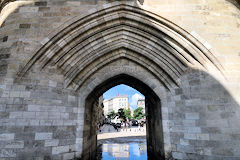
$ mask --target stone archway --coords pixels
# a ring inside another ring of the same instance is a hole
[[[100,8],[92,13],[85,16],[77,17],[68,22],[54,33],[45,39],[42,43],[44,44],[29,61],[21,71],[20,75],[25,73],[37,62],[41,62],[41,68],[53,64],[59,67],[63,72],[66,79],[66,87],[70,87],[76,90],[80,88],[86,77],[93,73],[97,69],[89,69],[89,66],[101,67],[121,56],[125,57],[146,66],[151,63],[151,71],[168,89],[174,86],[178,86],[176,81],[184,72],[189,67],[200,67],[207,68],[208,65],[212,65],[221,70],[221,66],[211,52],[202,44],[190,34],[178,26],[163,18],[152,13],[130,5],[126,3],[115,2],[105,8]],[[91,70],[89,73],[84,69]]]
[[[87,98],[85,104],[84,132],[83,137],[83,159],[89,159],[89,157],[95,158],[96,144],[97,144],[96,125],[94,122],[96,121],[96,117],[92,116],[95,115],[93,107],[94,107],[94,103],[100,95],[101,95],[107,90],[116,85],[121,84],[126,84],[137,89],[146,96],[146,106],[147,128],[147,143],[149,155],[148,157],[154,159],[164,159],[164,148],[163,133],[161,113],[161,103],[159,97],[155,94],[151,88],[142,82],[135,78],[131,76],[124,74],[120,74],[109,79],[105,81],[93,90]]]
[[[143,92],[150,95],[149,102],[161,107],[156,107],[158,111],[148,111],[152,117],[155,125],[159,126],[157,131],[150,137],[148,137],[148,141],[156,157],[165,156],[170,152],[175,152],[174,157],[182,157],[183,160],[188,153],[190,157],[194,154],[197,158],[203,151],[205,156],[210,156],[208,152],[204,152],[203,148],[205,144],[199,148],[198,141],[210,141],[210,127],[206,129],[208,122],[205,122],[205,106],[199,102],[208,98],[203,94],[189,95],[197,90],[200,84],[208,89],[211,84],[203,85],[206,83],[200,78],[205,77],[209,78],[208,82],[216,82],[206,74],[209,68],[217,71],[221,70],[221,66],[211,52],[193,36],[183,29],[171,22],[157,15],[126,2],[116,2],[110,3],[79,17],[76,17],[67,22],[54,33],[42,41],[42,45],[19,73],[17,79],[24,76],[29,70],[33,68],[40,72],[40,70],[52,67],[56,67],[64,76],[64,88],[68,89],[78,95],[78,100],[77,117],[75,121],[73,129],[76,136],[74,143],[71,147],[62,145],[60,146],[45,146],[41,148],[52,147],[52,152],[48,154],[62,154],[73,153],[77,157],[82,156],[88,158],[90,150],[84,150],[90,146],[94,146],[94,130],[89,138],[85,133],[92,133],[87,126],[87,118],[83,115],[91,115],[90,111],[93,100],[91,97],[97,97],[93,94],[99,94],[117,82],[121,82],[126,83]],[[35,140],[39,140],[39,136],[51,136],[51,134],[44,134],[40,133],[35,135]],[[200,108],[188,107],[194,103]],[[216,124],[215,128],[220,128],[222,125]],[[154,138],[158,143],[153,143],[151,138]],[[140,84],[144,89],[134,84]],[[57,129],[51,132],[59,132]],[[109,80],[111,84],[106,84]],[[205,91],[211,95],[210,91]],[[171,122],[171,128],[168,126]],[[179,110],[186,109],[182,112]],[[149,130],[153,131],[150,126]],[[90,141],[89,145],[85,144]]]
[[[187,32],[176,25],[163,18],[134,6],[127,3],[116,2],[105,8],[100,8],[84,17],[77,17],[65,24],[61,30],[44,40],[44,44],[29,61],[21,71],[19,76],[22,76],[36,63],[40,64],[40,68],[54,65],[61,70],[65,78],[65,87],[74,90],[79,93],[78,116],[78,120],[76,132],[76,147],[73,151],[87,159],[94,154],[88,154],[93,152],[96,146],[95,133],[88,124],[91,119],[91,111],[93,100],[92,95],[101,93],[115,83],[124,82],[145,93],[151,95],[147,101],[157,107],[148,107],[149,121],[153,125],[148,125],[148,131],[152,131],[148,136],[149,150],[153,152],[153,156],[158,157],[162,157],[169,152],[169,144],[164,148],[164,138],[170,138],[169,132],[166,128],[162,127],[162,120],[160,99],[166,101],[165,93],[179,86],[179,78],[192,67],[199,67],[206,70],[210,66],[214,66],[219,69],[221,67],[215,58],[208,49]],[[97,88],[102,85],[106,87],[102,90]],[[110,80],[110,84],[105,83]],[[143,86],[134,86],[138,84]],[[85,116],[83,118],[83,111]]]

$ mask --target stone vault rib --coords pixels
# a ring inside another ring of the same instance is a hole
[[[150,71],[155,77],[163,82],[165,86],[169,86],[166,88],[170,88],[173,84],[174,82],[173,78],[168,74],[172,72],[170,71],[167,74],[166,69],[161,68],[148,58],[148,57],[140,55],[139,52],[132,50],[126,46],[124,48],[124,45],[118,45],[120,46],[115,46],[107,50],[106,50],[102,52],[106,52],[103,56],[93,59],[91,64],[86,63],[85,66],[80,69],[80,71],[72,72],[75,74],[71,76],[70,77],[69,75],[70,79],[68,79],[67,84],[68,85],[73,82],[76,84],[80,84],[81,85],[80,81],[83,82],[85,81],[82,75],[84,75],[85,71],[88,72],[86,74],[91,73],[94,69],[99,68],[99,69],[103,67],[112,60],[115,58],[113,57],[121,58],[119,57],[124,57],[139,64],[144,68]],[[120,49],[125,51],[123,52],[117,52],[114,50],[118,50]],[[86,70],[87,67],[88,69],[90,71],[87,71]],[[86,79],[89,78],[88,76]]]
[[[49,64],[56,65],[63,71],[66,79],[66,85],[68,86],[74,83],[75,89],[82,85],[87,74],[83,76],[82,74],[86,68],[94,64],[97,64],[96,61],[101,60],[103,56],[110,55],[114,51],[118,49],[123,48],[130,50],[133,55],[129,55],[125,58],[131,59],[133,61],[141,60],[143,63],[147,58],[149,62],[140,64],[149,70],[149,66],[153,68],[157,68],[162,71],[160,74],[155,70],[150,71],[168,88],[174,84],[177,85],[177,80],[184,72],[188,66],[195,65],[200,65],[205,67],[205,64],[212,63],[217,69],[221,68],[219,63],[209,50],[187,32],[165,19],[154,14],[133,6],[118,2],[115,6],[99,10],[83,18],[74,18],[67,27],[63,28],[51,37],[36,53],[19,73],[22,77],[36,62],[40,62],[42,67],[43,68]],[[108,62],[111,56],[108,56],[108,59],[103,59]],[[135,53],[140,57],[133,57]]]
[[[102,47],[99,43],[103,43],[103,45],[110,43],[113,41],[111,38],[116,38],[119,36],[123,37],[126,39],[131,39],[135,42],[141,42],[143,46],[147,47],[154,48],[160,52],[163,52],[163,57],[164,56],[168,56],[168,58],[174,61],[176,57],[177,55],[179,60],[181,61],[175,61],[178,65],[182,65],[186,66],[185,58],[183,58],[179,55],[175,54],[165,53],[168,48],[171,48],[171,52],[174,49],[162,40],[154,38],[152,37],[150,40],[151,35],[146,32],[136,32],[137,28],[132,29],[130,26],[122,25],[118,26],[114,26],[113,28],[97,33],[89,38],[76,44],[76,43],[71,47],[65,48],[60,50],[59,52],[59,56],[55,56],[52,61],[61,66],[67,61],[71,61],[71,65],[72,63],[74,66],[77,57],[85,57],[81,54],[76,54],[76,52],[84,52],[84,50],[88,50],[92,48],[91,43],[95,43],[95,47],[93,48],[97,48],[96,46]],[[154,44],[158,44],[162,47],[156,48]],[[182,63],[180,64],[178,62]]]
[[[153,59],[152,63],[156,63],[160,65],[161,67],[166,69],[170,68],[173,76],[175,77],[179,77],[181,72],[186,68],[183,65],[175,63],[174,61],[167,57],[166,56],[158,57],[156,55],[161,52],[155,48],[152,49],[147,47],[144,47],[145,43],[142,42],[144,41],[135,42],[133,38],[132,37],[128,35],[128,37],[124,39],[124,34],[120,33],[120,35],[116,35],[115,37],[111,37],[111,42],[104,45],[105,44],[102,45],[100,44],[101,47],[99,47],[89,52],[88,53],[88,49],[83,49],[83,51],[78,55],[82,55],[80,57],[76,57],[72,58],[73,61],[69,60],[70,62],[69,64],[67,60],[65,64],[64,65],[63,70],[66,71],[65,75],[68,76],[72,73],[76,73],[80,71],[83,67],[82,68],[83,65],[88,63],[89,59],[92,59],[97,58],[105,54],[104,50],[112,50],[110,49],[114,47],[113,46],[117,45],[120,47],[127,46],[127,48],[134,50],[137,52],[141,52],[140,55],[142,56],[147,55]]]
[[[67,40],[71,39],[73,44],[77,42],[78,42],[79,38],[80,40],[85,39],[84,34],[86,34],[88,39],[89,36],[90,38],[89,34],[97,32],[101,27],[101,23],[96,18],[95,22],[96,21],[99,23],[94,22],[90,22],[85,26],[79,28],[75,31],[71,32],[70,36],[75,38],[64,37],[56,46],[55,46],[48,50],[47,54],[46,52],[45,60],[43,60],[45,65],[57,54],[59,54],[59,51],[65,51],[63,50],[64,44],[68,43],[67,48],[70,48],[71,44],[72,43]],[[175,46],[174,45],[179,43],[180,39],[179,38],[179,42],[175,41],[172,37],[171,39],[164,33],[162,35],[158,34],[161,33],[159,29],[158,32],[154,32],[157,29],[153,27],[155,26],[148,26],[149,22],[145,22],[144,25],[141,25],[142,22],[137,21],[135,24],[136,27],[146,32],[152,33],[152,32],[156,35],[158,35],[158,40],[168,41],[167,42],[167,43],[171,43],[171,46]],[[141,19],[141,21],[143,21],[143,17],[141,18],[137,17],[133,17],[130,19],[124,16],[130,16],[125,13],[123,17],[118,17],[117,20],[120,24],[129,25],[133,25],[136,18],[137,19]],[[182,50],[188,51],[184,48],[190,48],[188,49],[191,51],[186,54],[190,55],[196,60],[204,66],[204,61],[205,61],[201,55],[202,54],[193,54],[196,52],[192,51],[193,49],[197,50],[194,48],[188,47],[188,43],[187,45],[186,43],[183,49]],[[109,18],[108,21],[110,21],[109,25],[113,24],[115,19],[112,19],[117,16],[112,15],[113,18]],[[92,23],[95,23],[95,25],[89,29],[89,27],[85,30],[84,30],[87,26],[92,26]],[[104,21],[103,23],[107,25],[108,25],[108,23]],[[150,37],[154,37],[153,33],[152,36]],[[169,32],[170,31],[165,31],[165,32]],[[83,36],[84,38],[81,37]],[[182,45],[177,45],[180,46]]]
[[[80,88],[83,83],[87,80],[96,72],[107,65],[112,63],[121,59],[126,59],[129,61],[133,62],[142,67],[146,69],[150,73],[154,75],[167,89],[170,89],[172,86],[174,81],[169,77],[171,76],[166,76],[166,75],[165,71],[160,68],[158,68],[155,66],[154,65],[148,66],[147,65],[149,61],[148,59],[138,59],[138,55],[137,53],[133,54],[133,52],[125,48],[121,48],[114,51],[113,51],[107,56],[102,57],[98,60],[94,61],[91,65],[87,67],[89,69],[83,68],[85,69],[80,72],[79,73],[79,78],[77,78],[73,80],[74,84],[81,84],[79,85],[73,85],[75,86],[74,89],[77,90]]]

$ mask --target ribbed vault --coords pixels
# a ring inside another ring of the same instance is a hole
[[[25,66],[20,74],[24,75],[36,62],[40,62],[42,69],[48,65],[55,65],[62,70],[66,80],[66,87],[72,86],[76,91],[90,76],[103,67],[114,61],[124,58],[134,62],[145,68],[157,78],[167,88],[178,85],[177,80],[186,70],[189,66],[198,65],[204,67],[208,64],[212,64],[219,70],[220,66],[215,58],[209,50],[187,32],[176,25],[163,18],[142,9],[123,3],[119,3],[114,6],[99,10],[85,17],[77,19],[66,27],[50,38],[35,54]]]

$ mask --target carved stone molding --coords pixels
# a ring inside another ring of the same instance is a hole
[[[16,1],[14,0],[0,0],[0,13],[2,9],[10,2]]]

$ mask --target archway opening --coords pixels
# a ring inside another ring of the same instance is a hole
[[[126,159],[147,160],[146,130],[145,104],[145,96],[133,88],[126,85],[122,84],[114,87],[105,92],[99,99],[99,102],[97,108],[98,115],[97,116],[97,153],[96,160],[113,159]]]
[[[99,85],[95,88],[93,90],[88,96],[85,101],[85,112],[83,138],[83,144],[82,159],[95,159],[96,155],[97,143],[97,115],[96,108],[99,102],[99,98],[105,92],[111,88],[120,84],[124,84],[129,86],[137,90],[145,96],[146,133],[147,145],[147,152],[148,158],[152,159],[154,158],[160,159],[164,157],[164,148],[163,131],[162,122],[161,103],[160,99],[154,92],[151,87],[147,85],[141,81],[131,76],[125,74],[121,74],[108,79]]]

